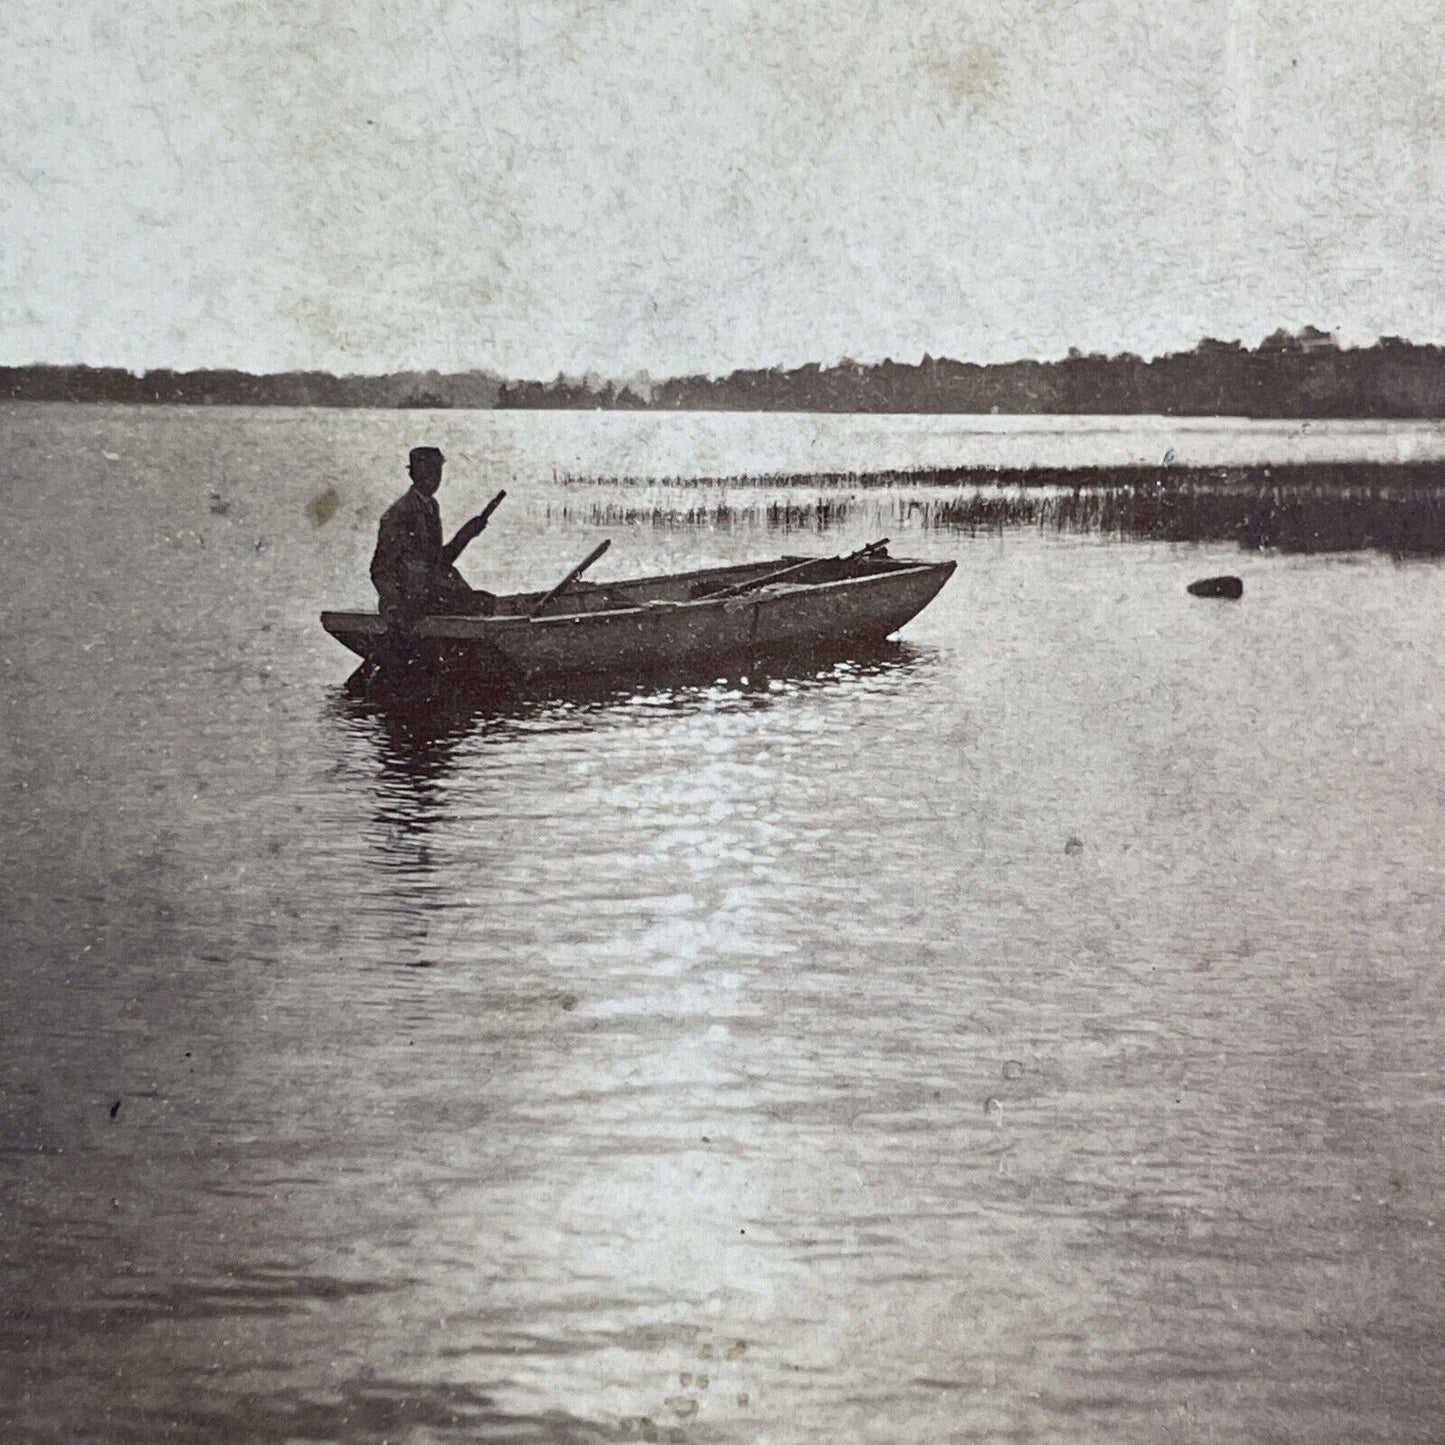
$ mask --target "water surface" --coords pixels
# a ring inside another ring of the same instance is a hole
[[[1445,580],[1437,564],[1366,551],[1302,555],[1009,527],[981,535],[926,523],[893,496],[800,523],[758,508],[620,524],[551,469],[672,475],[691,447],[698,474],[769,470],[813,433],[826,468],[867,460],[857,419],[791,419],[795,432],[747,463],[753,419],[723,447],[718,417],[620,441],[583,418],[34,407],[3,411],[4,889],[0,889],[1,1373],[7,1437],[40,1441],[967,1441],[1430,1440],[1440,1437],[1445,1104],[1439,1074]],[[321,607],[362,600],[373,525],[415,440],[438,440],[454,460],[442,507],[453,525],[501,484],[513,491],[467,567],[493,589],[543,585],[611,534],[603,577],[862,543],[885,521],[897,553],[960,559],[945,593],[882,655],[822,669],[412,716],[347,701],[347,657],[315,624]],[[1247,580],[1241,604],[1199,603],[1183,584],[1228,569]],[[894,433],[874,443],[879,467],[906,448]]]

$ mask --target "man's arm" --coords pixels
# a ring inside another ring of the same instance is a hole
[[[380,597],[383,614],[389,607],[409,605],[426,595],[434,563],[413,509],[400,505],[390,508],[381,520],[377,545],[371,567],[371,577]]]
[[[468,544],[487,527],[490,516],[500,504],[507,494],[505,489],[501,489],[492,499],[483,511],[469,520],[442,550],[442,562],[446,565],[453,565]]]
[[[479,515],[467,521],[450,541],[444,545],[441,552],[441,560],[444,565],[452,565],[470,543],[488,525],[485,516]]]
[[[401,531],[392,514],[388,512],[382,518],[379,526],[377,543],[370,566],[370,576],[379,593],[384,595],[390,590],[395,590],[400,573],[404,542]]]

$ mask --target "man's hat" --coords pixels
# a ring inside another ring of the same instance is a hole
[[[440,449],[434,446],[418,446],[411,449],[409,455],[409,465],[414,467],[421,463],[432,462],[439,464],[443,463],[445,459]]]

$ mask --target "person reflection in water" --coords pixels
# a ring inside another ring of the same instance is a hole
[[[379,595],[379,610],[389,629],[408,632],[419,618],[429,615],[490,615],[496,608],[493,594],[470,587],[454,565],[461,553],[487,526],[486,514],[478,514],[463,525],[449,542],[443,543],[440,513],[435,495],[441,484],[444,458],[439,448],[419,445],[409,452],[410,489],[384,512],[369,573]]]

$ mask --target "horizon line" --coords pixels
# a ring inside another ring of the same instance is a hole
[[[1192,347],[1151,353],[1084,351],[1071,345],[1061,353],[1018,355],[1002,360],[984,361],[924,351],[915,359],[902,359],[889,355],[870,360],[845,354],[827,362],[815,359],[789,364],[777,362],[735,366],[726,371],[680,371],[654,376],[647,367],[610,373],[594,366],[579,371],[558,369],[550,377],[509,374],[491,365],[476,364],[457,370],[435,366],[395,366],[367,371],[339,371],[321,366],[291,366],[260,371],[223,363],[181,367],[167,364],[136,367],[112,362],[31,360],[24,362],[0,362],[0,371],[83,370],[120,372],[137,380],[160,372],[180,376],[221,371],[252,379],[300,375],[362,381],[401,375],[452,377],[483,376],[504,383],[525,382],[549,384],[558,380],[585,385],[605,384],[657,386],[680,380],[718,382],[740,374],[784,374],[805,370],[831,371],[846,368],[876,369],[888,366],[914,368],[940,363],[987,368],[1027,365],[1060,365],[1072,361],[1151,363],[1196,354],[1204,347],[1250,355],[1307,349],[1342,354],[1369,352],[1389,346],[1419,350],[1445,350],[1445,342],[1416,340],[1396,334],[1380,333],[1369,343],[1342,344],[1334,333],[1308,324],[1293,333],[1280,326],[1249,347],[1241,338],[1199,337]]]

